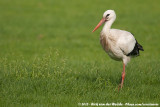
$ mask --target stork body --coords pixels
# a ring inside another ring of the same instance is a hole
[[[130,32],[122,30],[116,29],[111,29],[111,25],[112,25],[116,18],[116,15],[114,11],[112,10],[108,10],[103,14],[103,18],[102,19],[92,32],[93,32],[97,29],[104,23],[104,26],[100,34],[100,42],[103,48],[108,55],[113,59],[118,61],[122,61],[123,63],[123,69],[121,81],[120,85],[121,89],[123,87],[123,83],[125,76],[125,67],[130,60],[132,56],[138,56],[139,54],[139,50],[142,50],[143,52],[143,47],[141,46]]]

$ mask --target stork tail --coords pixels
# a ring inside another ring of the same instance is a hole
[[[139,50],[144,51],[143,47],[137,42],[137,39],[133,50],[128,54],[126,55],[129,56],[139,56]]]
[[[143,47],[136,41],[137,42],[136,46],[137,45],[139,50],[144,51]]]

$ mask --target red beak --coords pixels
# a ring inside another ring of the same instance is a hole
[[[100,22],[98,24],[94,29],[92,32],[96,31],[105,21],[105,18],[102,18]]]

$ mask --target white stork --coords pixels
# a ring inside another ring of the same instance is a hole
[[[116,14],[115,14],[114,10],[108,10],[104,12],[103,17],[96,27],[94,29],[92,32],[94,32],[96,30],[104,23],[104,26],[100,34],[100,42],[103,48],[108,55],[113,59],[118,61],[122,61],[123,63],[123,70],[121,79],[120,84],[118,89],[118,91],[121,86],[121,90],[122,89],[125,76],[125,67],[130,60],[132,58],[130,57],[139,56],[139,50],[144,51],[142,46],[141,46],[130,32],[122,30],[116,29],[111,29],[111,25],[112,25],[116,18]]]

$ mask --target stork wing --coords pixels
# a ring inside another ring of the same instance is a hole
[[[129,54],[134,48],[134,47],[136,43],[136,41],[133,35],[129,32],[123,30],[113,29],[111,31],[112,35],[113,34],[117,36],[118,36],[117,41],[117,45],[122,51],[125,55]]]

